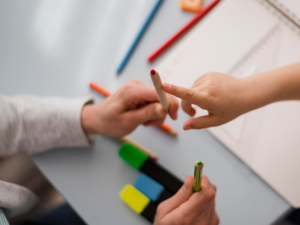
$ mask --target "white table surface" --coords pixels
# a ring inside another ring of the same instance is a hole
[[[194,14],[181,11],[179,7],[179,0],[165,0],[121,76],[116,76],[116,69],[131,42],[155,1],[151,0],[114,0],[84,1],[74,0],[30,1],[0,0],[0,94],[10,95],[25,93],[41,96],[93,97],[97,102],[104,98],[89,89],[89,81],[95,81],[113,92],[134,77],[150,85],[148,71],[157,64],[159,60],[152,65],[148,64],[146,60],[147,56],[187,22]],[[199,159],[205,162],[204,173],[218,186],[216,205],[222,224],[228,225],[269,224],[287,210],[290,206],[266,184],[217,140],[205,130],[184,132],[181,127],[188,116],[180,111],[178,121],[174,122],[167,118],[167,122],[179,131],[179,137],[176,139],[154,128],[139,127],[131,136],[144,145],[156,152],[160,158],[159,163],[182,179],[188,174],[193,174],[193,163]],[[111,138],[97,137],[95,144],[90,148],[55,149],[32,157],[38,167],[88,224],[149,224],[144,218],[132,212],[119,198],[119,192],[125,184],[134,182],[139,173],[120,159],[118,153],[121,143]]]

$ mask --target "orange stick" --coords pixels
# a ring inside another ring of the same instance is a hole
[[[165,123],[164,123],[160,126],[160,130],[161,129],[175,136],[179,135],[178,134],[171,126]]]
[[[111,95],[111,93],[107,90],[93,82],[90,82],[90,88],[94,90],[107,97]]]
[[[111,95],[111,93],[109,91],[93,82],[90,82],[90,88],[94,90],[107,97]],[[175,136],[179,135],[178,134],[171,126],[165,123],[163,123],[159,128],[164,131]]]

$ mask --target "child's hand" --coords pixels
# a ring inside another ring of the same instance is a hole
[[[208,111],[209,115],[191,119],[185,122],[183,127],[185,130],[194,129],[201,129],[221,125],[234,119],[244,113],[249,111],[245,97],[247,93],[243,80],[234,78],[228,75],[213,72],[202,76],[195,81],[191,89],[184,88],[166,83],[163,82],[162,89],[166,92],[182,99],[181,105],[184,111],[191,116],[195,115],[195,110],[190,104],[194,104]]]

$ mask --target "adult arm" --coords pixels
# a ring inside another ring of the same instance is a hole
[[[148,125],[160,126],[168,113],[172,119],[177,119],[178,102],[173,96],[167,96],[170,103],[170,108],[168,112],[164,111],[160,103],[155,89],[136,80],[132,80],[122,87],[114,94],[98,104],[86,104],[91,102],[83,99],[63,98],[40,98],[27,95],[10,97],[0,96],[0,156],[4,156],[19,152],[23,152],[29,154],[56,147],[81,146],[85,146],[90,144],[90,139],[88,135],[99,134],[114,137],[121,137],[130,133],[134,130],[141,124]]]
[[[38,152],[55,147],[80,146],[85,146],[91,144],[81,125],[81,114],[82,108],[88,101],[85,99],[59,98],[41,98],[28,95],[20,95],[11,97],[5,96],[0,96],[0,156],[5,156],[13,154],[17,152],[23,152],[29,154]]]

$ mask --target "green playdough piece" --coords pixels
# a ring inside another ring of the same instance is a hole
[[[119,152],[120,157],[122,158],[129,164],[138,170],[140,169],[140,168],[148,158],[148,155],[141,151],[139,149],[132,145],[128,143],[124,143],[120,149]]]

